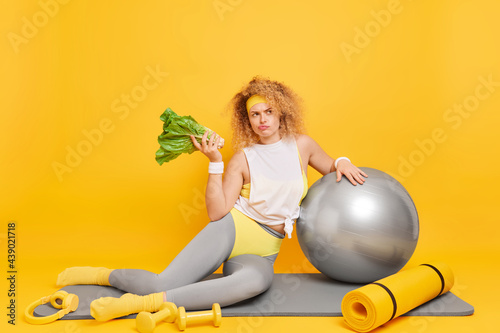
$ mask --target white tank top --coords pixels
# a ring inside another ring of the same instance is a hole
[[[240,195],[236,202],[234,207],[252,219],[262,224],[273,225],[285,224],[285,231],[290,239],[292,234],[294,220],[299,217],[300,209],[299,205],[304,191],[304,185],[299,154],[295,139],[291,138],[283,139],[276,143],[267,145],[257,144],[243,149],[249,166],[250,174],[250,195],[248,199]]]

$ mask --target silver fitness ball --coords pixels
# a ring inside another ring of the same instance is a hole
[[[299,243],[302,250],[313,266],[332,279],[354,283],[369,283],[395,273],[407,263],[416,248],[419,232],[419,224],[417,211],[409,194],[399,182],[388,174],[373,168],[361,168],[368,176],[364,184],[354,186],[343,176],[343,180],[337,183],[335,172],[325,175],[312,185],[302,203],[300,216],[296,227]]]

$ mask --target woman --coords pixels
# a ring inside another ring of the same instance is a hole
[[[301,133],[303,126],[300,106],[297,95],[284,84],[256,76],[238,93],[234,96],[230,104],[233,110],[234,145],[237,151],[228,163],[225,178],[221,177],[224,170],[222,155],[219,150],[220,137],[213,135],[207,140],[208,131],[204,135],[200,144],[191,136],[192,142],[209,160],[209,174],[206,192],[206,206],[211,221],[177,256],[161,274],[155,274],[144,270],[83,267],[68,268],[59,275],[57,285],[84,284],[110,285],[128,292],[120,298],[105,297],[91,302],[91,314],[95,319],[103,321],[142,311],[156,312],[164,301],[172,302],[189,310],[208,309],[215,301],[223,307],[256,296],[269,288],[273,278],[273,266],[285,234],[291,237],[293,222],[299,215],[299,206],[308,189],[306,174],[308,164],[324,175],[330,172],[336,172],[338,182],[344,174],[353,185],[362,184],[367,175],[344,158],[333,159],[310,137]],[[223,264],[223,277],[201,281]]]

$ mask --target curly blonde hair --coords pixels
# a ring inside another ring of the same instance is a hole
[[[280,123],[279,132],[282,138],[288,136],[293,136],[305,131],[303,119],[303,110],[301,98],[290,88],[283,83],[271,80],[260,76],[256,76],[236,94],[229,103],[229,108],[232,113],[232,119],[231,123],[233,130],[233,140],[232,144],[235,151],[259,142],[259,136],[253,131],[250,123],[246,106],[246,101],[253,95],[257,94],[266,98],[270,106],[278,112]]]

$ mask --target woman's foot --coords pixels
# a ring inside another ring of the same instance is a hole
[[[91,302],[90,309],[90,313],[97,321],[105,321],[135,313],[138,313],[142,311],[153,312],[159,311],[161,305],[164,301],[163,292],[142,296],[128,293],[123,295],[119,298],[109,297],[102,297]]]
[[[113,270],[108,268],[100,267],[72,267],[66,269],[59,274],[56,284],[59,286],[75,285],[84,284],[97,285],[101,285],[110,286],[109,281],[109,275]]]

